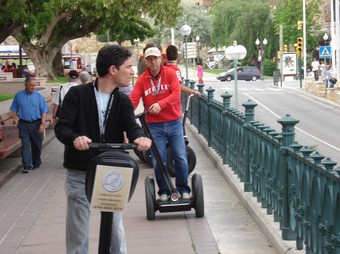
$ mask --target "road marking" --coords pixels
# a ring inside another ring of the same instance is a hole
[[[295,129],[308,136],[333,149],[339,152],[340,150],[340,148],[337,147],[320,139],[297,127],[295,127]],[[245,95],[251,99],[259,105],[260,105],[266,110],[279,119],[282,116],[280,116],[271,110],[263,104],[250,95],[246,93],[243,94]]]

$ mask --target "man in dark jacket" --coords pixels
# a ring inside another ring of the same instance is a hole
[[[124,143],[123,131],[127,133],[128,139],[137,145],[137,150],[144,151],[150,148],[151,140],[145,137],[143,130],[135,121],[134,108],[126,94],[119,92],[119,87],[125,87],[129,85],[134,72],[132,68],[131,53],[128,49],[117,45],[110,45],[102,48],[98,53],[96,64],[99,78],[90,83],[73,87],[68,92],[64,98],[59,120],[55,127],[55,133],[58,139],[65,145],[64,160],[64,167],[68,169],[66,180],[67,211],[66,226],[66,239],[67,253],[88,253],[88,235],[90,211],[85,192],[86,171],[91,159],[99,154],[93,149],[89,150],[89,143],[93,142],[110,143]],[[126,253],[125,235],[120,212],[114,212],[113,217],[113,222],[111,244],[111,253]]]

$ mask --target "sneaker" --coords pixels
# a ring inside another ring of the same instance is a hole
[[[40,165],[34,165],[32,169],[33,170],[41,168],[40,167]]]
[[[190,194],[186,192],[185,192],[183,193],[182,194],[182,199],[186,199],[185,200],[191,199],[191,194]]]
[[[29,167],[23,169],[23,174],[26,174],[30,172],[31,168]]]
[[[159,200],[163,202],[168,201],[169,197],[169,195],[167,194],[163,194],[161,195]]]

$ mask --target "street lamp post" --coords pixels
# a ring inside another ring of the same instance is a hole
[[[140,39],[138,38],[136,39],[134,39],[134,43],[136,47],[136,54],[138,58],[139,55],[139,45]]]
[[[228,60],[233,60],[234,66],[234,88],[235,104],[235,108],[238,109],[238,88],[237,79],[238,81],[237,72],[237,61],[240,60],[244,59],[247,53],[247,51],[245,47],[241,45],[237,45],[237,43],[238,42],[234,41],[233,46],[228,46],[225,51],[225,55]]]
[[[188,61],[187,44],[188,36],[190,35],[191,31],[191,27],[186,24],[184,25],[180,28],[180,34],[184,37],[185,41],[185,51],[186,67],[186,80],[188,80]]]
[[[196,36],[197,50],[197,62],[201,63],[200,62],[200,58],[199,51],[200,44],[198,43],[200,43],[200,39],[199,35]]]
[[[327,33],[326,32],[323,36],[323,39],[325,43],[325,46],[328,46],[330,44],[328,43],[329,37]],[[327,57],[325,61],[326,63],[327,65]],[[329,62],[328,63],[329,65]]]
[[[259,39],[257,38],[255,42],[256,45],[258,50],[258,60],[260,63],[261,74],[261,78],[259,79],[263,80],[264,79],[263,76],[263,56],[265,48],[268,42],[266,38],[264,38],[263,42],[262,40],[262,44],[261,44]]]

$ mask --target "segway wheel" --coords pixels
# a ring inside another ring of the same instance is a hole
[[[146,164],[150,166],[150,167],[154,166],[152,165],[151,156],[151,151],[150,149],[148,150],[143,152],[143,158]]]
[[[155,184],[154,179],[151,177],[149,176],[145,178],[145,189],[146,201],[146,205],[147,219],[149,220],[153,220],[155,219],[156,203]]]
[[[195,207],[194,206],[195,210],[196,217],[203,217],[204,215],[204,201],[203,186],[202,179],[200,174],[195,173],[192,177],[192,191]]]
[[[196,157],[195,153],[191,147],[190,146],[186,146],[186,149],[188,161],[188,174],[192,173],[196,165]],[[168,147],[167,152],[167,168],[169,173],[171,177],[175,177],[175,167],[173,157],[172,158],[172,153],[170,147]]]

